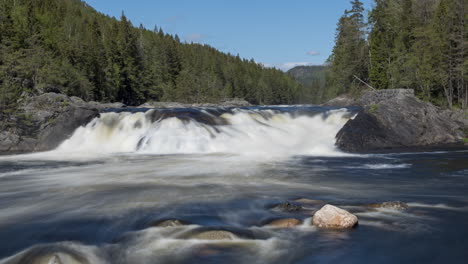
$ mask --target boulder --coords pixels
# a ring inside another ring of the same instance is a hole
[[[266,225],[266,226],[282,228],[288,228],[297,226],[301,224],[302,223],[300,220],[293,218],[284,218],[280,219],[277,219],[270,222]]]
[[[349,152],[366,152],[379,151],[387,149],[423,148],[434,147],[463,146],[463,123],[447,117],[448,115],[430,103],[421,101],[415,97],[403,94],[389,99],[373,100],[369,98],[365,101],[374,102],[364,106],[354,119],[348,121],[340,131],[336,134],[336,144],[341,150]]]
[[[326,204],[328,205],[323,206],[320,210],[315,213],[312,219],[312,224],[320,228],[335,229],[347,229],[355,227],[358,223],[358,218],[354,215],[347,211],[332,205]]]

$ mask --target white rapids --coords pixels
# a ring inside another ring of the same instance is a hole
[[[298,155],[310,155],[331,156],[344,155],[335,146],[335,135],[350,118],[350,114],[346,109],[332,110],[312,116],[303,115],[296,116],[271,110],[245,110],[237,109],[230,113],[224,113],[219,117],[227,124],[223,125],[209,125],[192,119],[182,120],[176,117],[161,119],[152,122],[151,115],[155,110],[150,110],[145,113],[105,113],[92,121],[87,125],[76,130],[71,138],[62,143],[54,152],[59,153],[78,153],[95,154],[118,153],[167,154],[198,154],[221,153],[237,154],[261,157],[272,157]]]

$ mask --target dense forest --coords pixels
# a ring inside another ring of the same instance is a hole
[[[149,30],[141,26],[135,28],[123,13],[119,20],[97,12],[83,1],[75,0],[1,0],[0,7],[0,112],[7,113],[13,111],[18,98],[23,95],[47,92],[57,92],[90,100],[105,102],[121,102],[131,105],[137,105],[146,101],[177,101],[190,103],[209,102],[218,102],[226,98],[243,98],[254,104],[280,104],[293,103],[297,98],[299,86],[291,77],[276,69],[266,68],[252,61],[220,52],[210,46],[191,43],[182,43],[177,35],[173,36],[166,33],[160,28]]]
[[[297,103],[306,103],[318,104],[323,102],[330,98],[326,97],[326,79],[327,67],[314,65],[315,66],[298,66],[291,69],[286,72],[294,79],[301,84],[300,88],[298,92],[299,97]]]
[[[342,93],[358,94],[362,89],[368,87],[364,82],[377,89],[402,88],[414,88],[418,97],[450,108],[455,107],[468,108],[468,67],[467,52],[468,30],[465,22],[468,17],[468,1],[464,0],[375,0],[373,7],[367,18],[362,3],[358,0],[353,0],[351,9],[346,11],[338,22],[335,47],[328,61],[329,66],[326,95],[329,98]]]

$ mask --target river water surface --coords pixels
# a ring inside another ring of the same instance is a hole
[[[405,263],[468,263],[468,151],[366,154],[360,155],[342,153],[334,147],[336,133],[357,109],[337,109],[300,106],[296,107],[268,107],[241,109],[116,110],[103,114],[85,127],[80,128],[56,150],[50,152],[11,156],[0,156],[0,263]],[[357,215],[360,225],[352,230],[340,231],[320,230],[310,225],[312,213],[326,203],[334,204]],[[204,240],[192,236],[207,230],[224,230],[235,234],[228,240]],[[276,228],[265,225],[271,220],[290,217],[302,220],[302,225],[292,228]],[[408,210],[376,209],[367,205],[386,201],[402,201],[409,205]],[[188,225],[172,227],[159,227],[154,224],[168,219],[177,219]],[[303,209],[285,210],[274,206],[287,202]]]

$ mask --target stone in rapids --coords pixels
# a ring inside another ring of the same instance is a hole
[[[297,219],[293,218],[284,218],[282,219],[278,219],[274,220],[267,224],[267,226],[273,227],[284,228],[288,228],[297,226],[301,224],[301,221]]]
[[[236,238],[237,238],[237,236],[231,232],[223,230],[210,230],[208,231],[204,231],[197,234],[193,235],[190,237],[191,239],[210,240],[232,240]]]
[[[327,204],[314,214],[312,221],[313,225],[314,225],[320,228],[337,229],[348,229],[354,227],[358,224],[358,218],[354,215],[347,211],[332,205]]]

